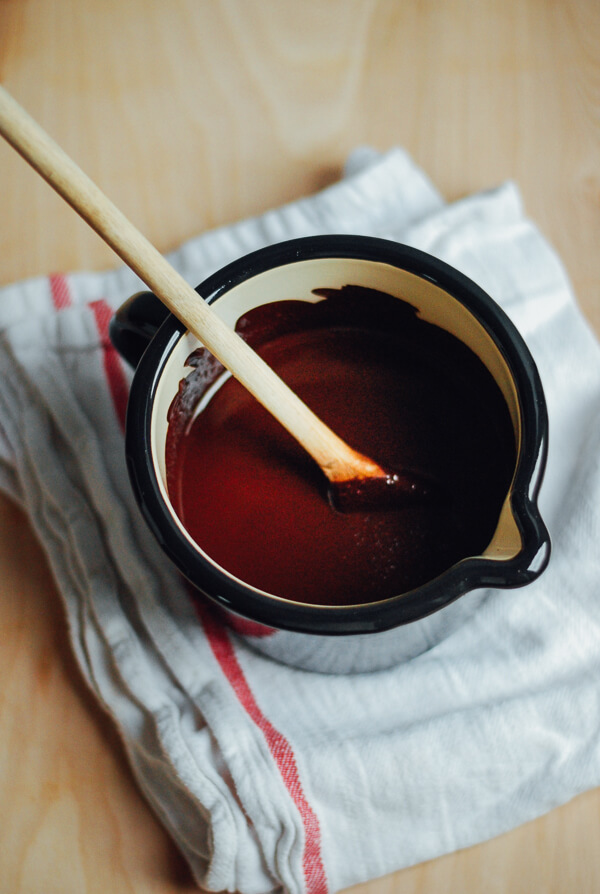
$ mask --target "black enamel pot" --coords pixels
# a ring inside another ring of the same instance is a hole
[[[487,588],[514,588],[533,582],[547,566],[551,543],[536,503],[546,460],[548,428],[545,399],[536,366],[524,341],[501,308],[473,282],[443,262],[414,249],[392,242],[366,237],[326,236],[299,239],[267,247],[237,260],[208,278],[197,290],[231,326],[253,307],[284,298],[314,301],[313,289],[338,289],[349,283],[380,290],[411,304],[420,316],[466,344],[496,381],[510,415],[515,445],[514,467],[490,542],[476,555],[467,555],[422,585],[377,602],[354,605],[313,605],[292,601],[249,585],[215,562],[186,531],[173,508],[167,490],[165,460],[168,409],[182,379],[190,372],[185,362],[198,343],[150,292],[142,293],[129,300],[111,321],[111,339],[121,355],[135,367],[127,414],[126,453],[132,487],[143,514],[162,549],[197,590],[222,610],[234,628],[255,648],[281,661],[316,671],[347,672],[374,670],[414,656],[442,639],[474,611]]]

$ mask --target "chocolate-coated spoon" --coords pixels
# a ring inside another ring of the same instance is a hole
[[[334,505],[343,510],[353,508],[355,494],[356,504],[362,508],[372,502],[383,505],[425,495],[427,488],[417,478],[384,470],[376,462],[352,449],[318,418],[240,336],[225,323],[74,162],[0,85],[0,133],[108,244],[159,298],[167,307],[287,430],[315,460],[329,481],[329,493]]]

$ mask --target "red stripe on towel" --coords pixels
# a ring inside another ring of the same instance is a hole
[[[118,353],[110,341],[108,334],[108,327],[113,314],[112,310],[105,300],[100,299],[89,304],[94,314],[97,328],[103,350],[103,360],[105,372],[116,414],[123,431],[124,429],[129,388]]]
[[[321,839],[319,822],[303,791],[294,753],[289,743],[264,715],[258,705],[236,656],[225,627],[215,618],[210,610],[197,603],[197,608],[213,653],[235,692],[240,703],[263,734],[287,788],[300,814],[305,829],[305,845],[303,859],[303,868],[306,885],[307,894],[327,894],[327,882],[321,852]]]
[[[53,304],[56,310],[60,310],[68,307],[72,304],[68,283],[65,276],[61,274],[52,274],[48,277]]]

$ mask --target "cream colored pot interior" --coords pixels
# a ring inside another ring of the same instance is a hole
[[[323,299],[311,293],[316,288],[339,288],[349,284],[381,290],[408,302],[417,309],[420,317],[445,329],[467,344],[490,371],[502,391],[511,415],[518,454],[520,443],[520,414],[517,395],[509,369],[488,333],[460,302],[431,282],[386,264],[354,259],[333,258],[302,261],[267,271],[241,283],[219,298],[212,307],[233,328],[240,316],[259,305],[286,299],[298,299],[315,303]],[[177,344],[166,365],[157,387],[152,416],[152,454],[162,495],[182,533],[197,548],[175,515],[166,490],[165,449],[168,409],[181,381],[190,371],[184,364],[187,357],[199,344],[188,332]],[[494,536],[484,553],[486,557],[504,560],[515,556],[521,548],[521,539],[511,508],[508,492]]]

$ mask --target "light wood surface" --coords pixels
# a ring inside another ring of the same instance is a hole
[[[126,0],[0,0],[0,79],[163,252],[207,228],[249,215],[312,191],[336,179],[346,154],[356,145],[405,146],[449,200],[513,177],[519,183],[527,210],[560,253],[587,318],[600,334],[600,4],[595,0],[460,0],[403,2],[399,0]],[[182,893],[195,890],[185,865],[134,786],[115,732],[82,684],[69,651],[63,613],[44,558],[25,516],[4,497],[0,497],[0,888],[2,894]],[[593,790],[537,820],[483,845],[357,887],[354,894],[473,894],[485,891],[494,894],[591,894],[600,890],[600,792]],[[0,284],[50,272],[114,266],[114,255],[8,147],[0,144]]]

